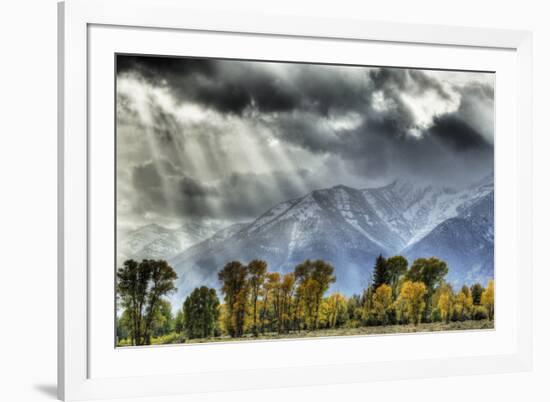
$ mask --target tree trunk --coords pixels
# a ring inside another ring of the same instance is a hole
[[[256,318],[257,312],[257,292],[255,289],[253,299],[253,330],[254,336],[258,337],[257,322],[257,316]]]

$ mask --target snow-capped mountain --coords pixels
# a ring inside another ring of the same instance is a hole
[[[303,197],[278,204],[249,224],[243,224],[228,228],[225,236],[212,237],[189,248],[169,260],[178,273],[178,294],[175,301],[179,303],[194,287],[205,284],[218,288],[217,273],[228,261],[237,260],[246,263],[255,258],[267,260],[271,271],[288,272],[305,259],[325,259],[333,264],[337,280],[332,289],[348,293],[359,293],[368,283],[377,254],[390,255],[401,253],[413,257],[419,253],[425,257],[438,256],[449,261],[451,279],[468,283],[492,273],[492,258],[493,242],[490,236],[493,227],[492,208],[493,175],[463,190],[432,186],[416,186],[403,181],[397,181],[387,186],[360,190],[340,185],[332,188],[313,191]],[[479,243],[483,238],[483,248]]]
[[[224,228],[224,224],[219,222],[200,222],[190,221],[175,229],[171,229],[155,224],[149,224],[132,231],[124,233],[119,233],[118,239],[117,262],[119,265],[125,260],[129,258],[138,259],[150,258],[151,259],[170,259],[191,246],[199,242],[214,236]]]
[[[459,214],[460,210],[475,202],[487,194],[493,191],[493,175],[491,174],[473,185],[465,189],[457,190],[447,187],[430,185],[426,186],[416,186],[406,181],[396,181],[385,187],[363,190],[364,195],[376,209],[382,217],[405,241],[407,245],[411,245],[425,236],[440,223]]]
[[[446,220],[435,227],[429,234],[401,252],[411,261],[417,258],[434,255],[446,261],[450,268],[447,280],[454,285],[458,286],[464,283],[470,284],[476,282],[485,283],[494,276],[494,193],[491,192],[473,203],[462,208],[457,216]]]

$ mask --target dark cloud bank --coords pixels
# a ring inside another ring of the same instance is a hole
[[[150,116],[148,121],[142,118],[143,108],[137,107],[131,91],[119,90],[117,96],[119,129],[126,127],[129,137],[118,137],[118,148],[137,149],[119,158],[119,180],[126,181],[127,194],[135,194],[126,211],[129,220],[152,213],[177,218],[200,217],[235,220],[251,219],[278,202],[300,196],[311,189],[342,183],[365,187],[372,184],[383,184],[400,177],[415,181],[443,183],[450,186],[461,186],[493,170],[493,113],[494,91],[491,74],[463,72],[460,80],[453,80],[457,75],[419,70],[253,62],[225,60],[130,56],[117,56],[117,75],[119,82],[126,81],[135,87],[161,90],[171,98],[174,106],[170,109],[149,93],[143,102]],[[289,166],[274,166],[259,171],[236,157],[227,144],[270,161],[274,146],[288,154]],[[178,114],[178,107],[188,105],[213,117],[189,123]],[[190,140],[200,149],[204,162],[201,169],[193,166]],[[248,150],[246,141],[239,146],[243,126],[256,146]],[[148,144],[138,150],[140,141]]]

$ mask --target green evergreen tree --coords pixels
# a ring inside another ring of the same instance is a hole
[[[391,284],[391,278],[389,270],[388,271],[387,260],[381,255],[379,255],[376,260],[374,268],[373,283],[374,291],[379,287],[384,284]]]
[[[484,290],[483,286],[479,283],[477,283],[471,286],[471,295],[473,300],[473,304],[476,305],[480,305],[481,301],[481,297]]]
[[[192,293],[187,297],[183,305],[183,326],[188,337],[191,338],[207,338],[213,336],[216,328],[219,315],[219,300],[214,289],[203,286],[194,289]]]

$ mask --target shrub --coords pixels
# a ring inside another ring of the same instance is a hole
[[[456,309],[453,309],[450,320],[453,322],[461,321],[461,317],[459,313]]]
[[[441,313],[439,308],[436,308],[432,311],[431,316],[431,321],[434,322],[438,322],[442,320]]]
[[[479,306],[479,305],[474,307],[472,317],[475,320],[483,320],[488,318],[488,314],[487,309],[483,306]]]
[[[176,333],[174,333],[176,332],[165,335],[164,335],[157,337],[152,338],[151,343],[152,344],[154,345],[173,344],[185,343],[185,338],[182,334]]]

